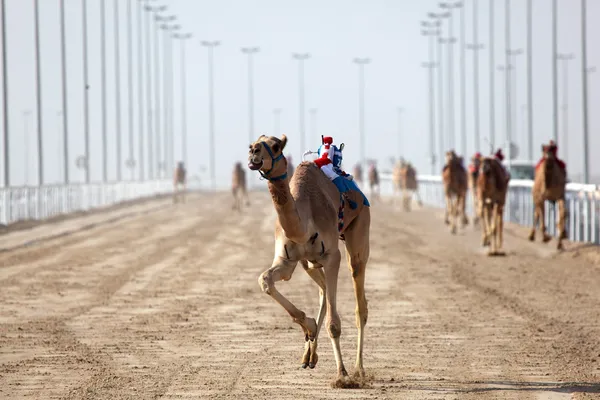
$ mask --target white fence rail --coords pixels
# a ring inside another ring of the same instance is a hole
[[[589,185],[574,183],[568,183],[566,189],[566,228],[570,240],[589,243],[600,244],[600,189],[595,185]],[[511,180],[505,208],[505,220],[529,227],[533,226],[533,204],[531,191],[534,182],[528,180]],[[440,176],[429,176],[421,175],[418,177],[420,194],[424,203],[430,206],[444,208],[445,203],[442,180]],[[550,203],[546,201],[546,223],[549,234],[556,235],[556,226],[558,207],[554,208]],[[392,193],[391,174],[381,174],[382,186],[382,191]],[[467,208],[469,215],[473,215],[472,193],[468,192]]]
[[[171,180],[154,180],[156,181],[93,183],[87,184],[75,183],[67,185],[46,185],[38,187],[16,187],[0,188],[0,224],[7,225],[20,221],[33,220],[41,220],[65,214],[115,205],[123,202],[150,197],[158,195],[172,193],[173,185]]]

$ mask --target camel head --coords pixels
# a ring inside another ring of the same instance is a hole
[[[488,176],[492,173],[493,169],[493,159],[489,157],[484,157],[481,161],[480,171],[486,176]]]
[[[454,150],[450,150],[445,153],[446,164],[450,164],[456,157],[456,154]]]
[[[283,151],[287,143],[287,137],[283,134],[281,138],[270,136],[261,135],[258,139],[249,146],[248,166],[250,170],[257,171],[266,179],[273,181],[285,179],[287,176],[287,161],[283,154]]]

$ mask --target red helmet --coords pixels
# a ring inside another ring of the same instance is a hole
[[[504,156],[502,150],[503,149],[498,149],[495,154],[495,157],[501,161],[505,160],[504,159]]]
[[[474,156],[476,158],[481,158],[482,156],[480,152],[476,152]]]
[[[331,137],[323,137],[322,142],[324,143],[322,144],[327,144],[331,145],[333,142],[333,138]]]

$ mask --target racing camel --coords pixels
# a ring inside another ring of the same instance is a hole
[[[468,224],[468,219],[465,212],[467,187],[467,174],[463,165],[463,161],[462,157],[457,156],[453,150],[446,152],[446,162],[442,174],[444,186],[444,191],[446,200],[445,223],[451,225],[451,233],[455,234],[457,230],[457,218],[460,216],[463,227]],[[448,220],[450,216],[452,221]]]
[[[380,183],[379,174],[375,162],[372,162],[369,167],[368,174],[369,183],[370,187],[370,192],[374,199],[380,200]]]
[[[187,172],[184,166],[184,162],[179,162],[174,172],[173,179],[173,184],[174,188],[173,195],[173,203],[179,202],[179,197],[185,204],[186,182],[186,176]]]
[[[301,326],[305,339],[302,367],[314,368],[317,362],[317,339],[326,312],[327,325],[337,366],[337,378],[334,384],[338,387],[357,387],[357,383],[349,377],[343,362],[340,345],[341,323],[336,304],[338,274],[342,255],[338,248],[340,236],[345,242],[346,256],[353,280],[356,302],[356,323],[358,330],[358,338],[355,373],[360,378],[364,378],[363,357],[364,330],[367,320],[367,301],[365,295],[365,272],[369,254],[370,209],[368,201],[352,181],[343,179],[355,189],[341,193],[338,187],[312,161],[299,163],[291,180],[287,176],[287,161],[282,152],[287,144],[287,137],[283,134],[281,138],[263,135],[250,145],[248,168],[257,171],[268,181],[268,187],[277,216],[275,227],[275,252],[272,266],[261,274],[258,280],[260,287],[286,310],[294,322]],[[298,262],[320,288],[320,308],[316,320],[307,316],[277,290],[275,282],[290,280]],[[340,214],[344,215],[340,223]]]
[[[482,237],[482,246],[489,245],[488,255],[493,256],[506,254],[502,251],[503,241],[503,220],[504,210],[509,180],[500,162],[496,158],[486,157],[481,160],[481,169],[476,182],[478,206],[477,214],[481,216],[483,220]]]
[[[246,200],[246,206],[249,206],[250,204],[247,188],[246,173],[242,167],[242,163],[237,162],[234,167],[232,175],[232,191],[234,198],[234,203],[232,208],[236,210],[241,210],[244,196]]]
[[[557,226],[559,234],[557,245],[558,250],[563,249],[562,241],[567,237],[565,225],[565,190],[567,174],[565,165],[562,161],[558,159],[556,154],[557,148],[552,140],[549,145],[542,145],[543,157],[536,167],[533,187],[532,192],[534,207],[534,213],[533,226],[529,236],[530,241],[535,241],[535,231],[539,222],[541,224],[540,229],[542,233],[544,243],[550,242],[551,238],[546,232],[545,215],[545,201],[548,200],[554,205],[558,202],[559,216]]]

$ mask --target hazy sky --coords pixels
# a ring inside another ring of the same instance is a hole
[[[322,134],[333,135],[336,143],[346,142],[345,165],[348,170],[358,160],[358,67],[351,62],[354,57],[369,57],[373,62],[366,66],[366,110],[367,154],[385,166],[401,145],[403,155],[414,162],[420,173],[430,173],[428,158],[429,124],[427,71],[420,65],[428,59],[428,40],[421,36],[420,21],[425,19],[428,11],[438,11],[437,1],[424,0],[310,0],[299,2],[276,0],[159,0],[153,3],[169,6],[164,15],[175,15],[184,31],[195,35],[187,42],[188,168],[194,174],[209,163],[208,129],[207,52],[199,40],[220,40],[222,45],[215,49],[215,114],[217,178],[228,185],[233,161],[245,161],[248,147],[247,60],[239,49],[244,46],[260,46],[260,52],[255,57],[255,134],[273,134],[273,108],[282,108],[281,130],[289,136],[289,152],[298,163],[301,153],[298,135],[298,62],[291,58],[292,52],[309,52],[312,57],[305,62],[307,144],[316,151]],[[14,186],[25,182],[25,129],[29,132],[29,183],[37,181],[34,27],[33,0],[5,0],[7,16],[11,177]],[[61,100],[59,0],[40,0],[42,107],[45,175],[48,182],[58,181],[61,175],[60,120]],[[552,136],[551,31],[551,0],[533,0],[534,154],[537,159],[541,142]],[[582,172],[580,0],[559,0],[559,53],[574,53],[575,59],[569,63],[569,174]],[[83,89],[81,0],[65,0],[67,15],[67,45],[70,169],[72,180],[83,179],[83,173],[75,167],[75,158],[83,153]],[[127,52],[126,21],[127,0],[106,0],[107,32],[107,69],[109,177],[115,178],[115,119],[114,4],[119,4],[121,26],[121,100],[124,161],[128,153]],[[480,53],[480,101],[481,137],[489,135],[489,4],[495,3],[495,64],[504,64],[504,0],[465,0],[466,42],[473,42],[473,1],[477,1],[479,12],[479,42],[486,46]],[[101,180],[100,0],[88,0],[88,22],[91,146],[91,179]],[[517,60],[517,118],[515,126],[522,159],[527,155],[522,109],[526,101],[526,57],[522,54]],[[466,91],[468,154],[473,153],[473,51],[466,51]],[[512,0],[512,48],[526,48],[525,0]],[[592,23],[600,13],[600,0],[588,0],[588,65],[600,67],[600,55],[591,39],[600,35],[599,27]],[[180,60],[178,46],[174,54],[176,160],[180,158]],[[496,134],[504,134],[504,85],[501,72],[496,72]],[[455,47],[456,134],[460,136],[460,41]],[[596,110],[599,99],[599,74],[591,74],[589,84],[590,110]],[[600,147],[597,114],[590,112],[590,148]],[[137,88],[137,60],[134,56],[135,157],[138,153]],[[317,108],[317,133],[311,131],[309,108]],[[398,142],[398,107],[406,108],[402,118],[402,143]],[[592,149],[592,172],[599,173],[600,163]],[[133,32],[137,33],[137,0],[134,4]],[[459,35],[459,11],[455,11],[455,36]],[[565,143],[561,141],[559,151],[564,158]],[[562,103],[562,80],[558,91]],[[455,147],[460,150],[460,138]]]

